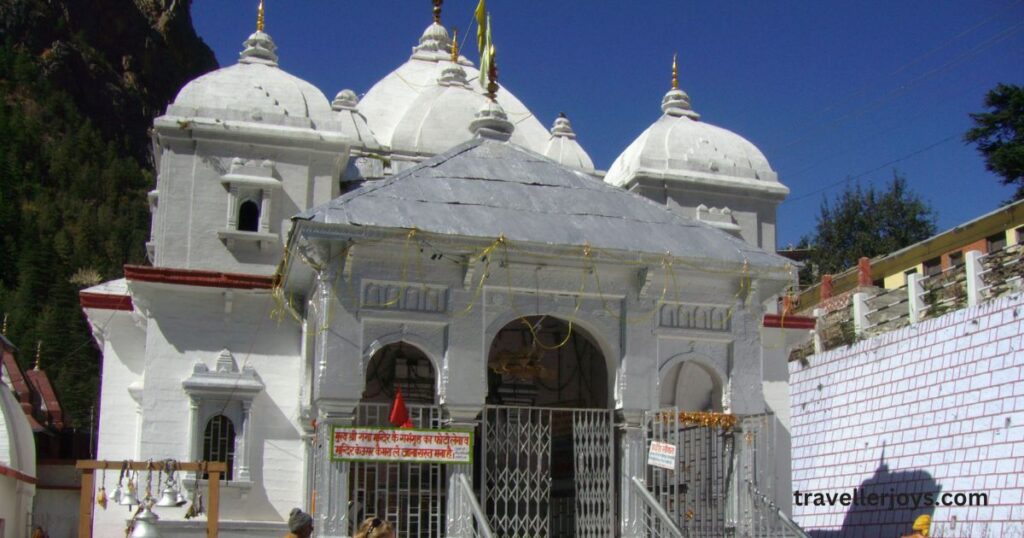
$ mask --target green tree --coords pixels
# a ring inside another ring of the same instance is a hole
[[[986,169],[1000,175],[1003,184],[1017,187],[1011,202],[1024,199],[1024,87],[1017,85],[999,84],[985,95],[985,106],[990,110],[986,112],[970,114],[976,125],[965,133],[964,138],[966,142],[975,144],[986,161]]]
[[[935,234],[935,214],[931,207],[907,187],[906,179],[895,172],[893,178],[882,191],[872,186],[864,187],[858,183],[847,186],[831,203],[826,198],[822,202],[814,233],[801,239],[801,248],[812,248],[810,259],[801,272],[801,281],[809,283],[817,280],[821,275],[838,273],[855,266],[860,256],[873,257],[889,253],[927,238]]]

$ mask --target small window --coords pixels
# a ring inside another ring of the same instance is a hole
[[[1006,236],[1005,232],[1001,232],[990,236],[987,239],[987,252],[991,253],[1005,248],[1007,243],[1006,240]]]
[[[942,273],[941,261],[941,257],[936,257],[931,259],[927,260],[923,263],[924,269],[924,274],[927,276],[933,276]]]
[[[1024,226],[1023,226],[1016,228],[1015,232],[1016,234],[1016,243],[1019,244],[1024,244]]]
[[[231,420],[222,415],[214,415],[207,423],[204,434],[203,443],[203,460],[224,462],[228,466],[225,475],[225,480],[231,480],[233,476],[233,469],[235,446],[235,429]],[[209,478],[207,473],[203,478]]]
[[[957,251],[949,254],[949,265],[952,267],[958,267],[964,264],[964,255],[963,251]]]
[[[252,200],[247,200],[240,205],[238,215],[237,230],[254,232],[258,231],[260,217],[258,204]]]

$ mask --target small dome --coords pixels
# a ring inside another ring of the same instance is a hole
[[[391,143],[393,152],[425,156],[437,154],[474,137],[470,127],[478,111],[488,102],[487,98],[472,90],[466,79],[466,73],[460,65],[449,62],[445,67],[435,86],[429,88],[418,95],[395,126]]]
[[[565,166],[589,173],[593,173],[595,169],[591,159],[576,140],[576,135],[568,118],[563,114],[556,119],[551,130],[551,135],[543,154],[547,157]]]
[[[371,150],[379,150],[380,146],[369,127],[365,118],[357,109],[358,97],[353,90],[345,89],[337,94],[331,105],[336,117],[341,133],[357,142],[352,145]]]
[[[258,30],[247,39],[237,64],[208,73],[188,83],[178,94],[166,113],[172,115],[190,117],[204,117],[220,119],[316,128],[318,122],[333,120],[331,107],[323,93],[310,83],[289,74],[278,67],[275,44],[269,35]]]
[[[403,146],[404,141],[398,135],[398,127],[414,106],[419,107],[425,102],[434,102],[434,99],[418,100],[422,93],[435,92],[441,83],[443,72],[453,64],[450,57],[451,39],[446,29],[438,23],[433,23],[424,32],[410,59],[375,84],[365,95],[359,105],[359,109],[365,116],[370,127],[380,143],[388,146],[397,151],[414,151],[414,148]],[[543,152],[548,142],[549,133],[524,104],[503,87],[497,92],[497,100],[516,127],[510,141],[539,153]],[[478,85],[479,72],[468,59],[460,55],[458,62],[466,76],[468,91],[484,98],[485,91]],[[480,107],[481,100],[472,109],[474,114]],[[460,128],[459,137],[465,129],[464,123]],[[417,114],[427,115],[430,111],[422,111]]]
[[[670,180],[683,180],[735,186],[744,186],[786,194],[789,190],[778,182],[778,176],[760,150],[738,134],[699,120],[700,116],[692,109],[689,96],[675,87],[664,96],[662,103],[663,115],[634,141],[613,163],[604,179],[608,183],[619,186],[627,186],[638,176],[644,176]]]

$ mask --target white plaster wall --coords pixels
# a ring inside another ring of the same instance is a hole
[[[270,526],[285,520],[292,507],[305,505],[302,483],[305,463],[305,448],[297,426],[303,367],[300,357],[301,329],[290,317],[281,322],[269,318],[273,303],[268,290],[254,291],[132,283],[131,290],[138,314],[123,314],[125,323],[112,326],[108,332],[114,336],[104,339],[104,361],[98,458],[103,459],[161,460],[169,458],[183,461],[192,460],[189,399],[182,386],[197,362],[204,362],[212,371],[221,348],[232,352],[239,367],[253,366],[265,385],[265,390],[254,399],[252,408],[251,487],[222,484],[221,520],[267,521]],[[96,510],[94,529],[95,536],[114,536],[123,532],[128,509],[114,506],[107,510]],[[166,521],[181,520],[186,509],[162,509],[158,514]],[[134,346],[118,343],[134,330],[139,343]],[[107,472],[107,489],[111,493],[116,485],[117,472]],[[137,405],[128,391],[129,386],[140,388],[141,400]],[[130,323],[134,319],[145,325],[145,332]],[[90,316],[96,320],[104,310]],[[144,476],[139,491],[146,486]]]
[[[189,439],[190,418],[189,399],[181,383],[190,376],[196,362],[204,362],[212,371],[221,348],[231,351],[240,369],[248,365],[255,369],[266,388],[253,400],[251,425],[253,443],[250,449],[251,488],[237,487],[229,483],[223,491],[221,516],[222,520],[283,521],[292,507],[304,505],[302,486],[305,451],[298,424],[303,365],[301,358],[301,327],[289,317],[279,323],[269,317],[274,304],[269,291],[226,291],[213,288],[178,288],[172,291],[159,286],[139,286],[135,294],[154,298],[149,305],[150,320],[147,338],[145,385],[142,406],[143,417],[141,459],[191,459],[193,440]],[[241,439],[241,430],[236,423],[236,431]]]
[[[160,167],[157,183],[159,197],[152,235],[156,250],[154,264],[158,266],[268,275],[272,274],[280,260],[283,242],[290,228],[290,217],[318,203],[324,203],[338,195],[339,187],[336,180],[341,159],[330,154],[298,149],[207,140],[188,140],[160,138]],[[228,228],[229,191],[220,178],[229,172],[232,160],[236,157],[260,162],[268,158],[276,163],[274,177],[280,181],[282,188],[267,190],[264,196],[270,196],[270,215],[260,217],[269,219],[269,232],[280,238],[271,244],[237,240],[230,249],[217,233]]]
[[[791,363],[793,414],[793,489],[803,492],[846,492],[866,484],[880,491],[987,492],[989,504],[983,507],[934,507],[932,534],[936,536],[1012,536],[1024,533],[1024,393],[1024,297],[1014,296],[958,311],[846,347],[810,357],[808,366]],[[914,516],[929,510],[854,510],[844,507],[794,507],[794,517],[804,528],[818,531],[817,536],[860,535],[885,536],[909,533]]]
[[[0,465],[7,467],[33,477],[36,475],[35,447],[30,426],[13,393],[5,386],[0,386]],[[35,486],[5,475],[0,475],[0,518],[5,521],[4,538],[17,538],[23,535],[31,517],[33,496],[35,492]]]

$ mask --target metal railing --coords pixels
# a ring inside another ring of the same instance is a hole
[[[808,534],[788,516],[766,495],[759,491],[753,481],[747,479],[747,490],[753,511],[754,527],[753,537],[781,537],[779,536],[802,538],[809,538]]]
[[[639,520],[645,535],[654,538],[683,538],[683,533],[673,522],[671,518],[662,506],[648,490],[643,480],[633,475],[631,479],[631,486],[642,503],[640,516]]]
[[[430,538],[444,535],[447,519],[446,515],[447,465],[432,463],[359,461],[348,463],[351,534],[354,534],[362,519],[371,515],[387,520],[395,526],[396,535],[411,538]],[[354,426],[390,426],[389,418],[391,405],[387,403],[362,403],[356,410]],[[408,410],[411,421],[416,428],[437,429],[441,427],[445,418],[444,410],[439,406],[425,405],[409,405]]]
[[[449,495],[449,526],[447,536],[454,538],[494,538],[486,516],[482,510],[471,485],[465,474],[460,472],[453,476],[453,488]]]

